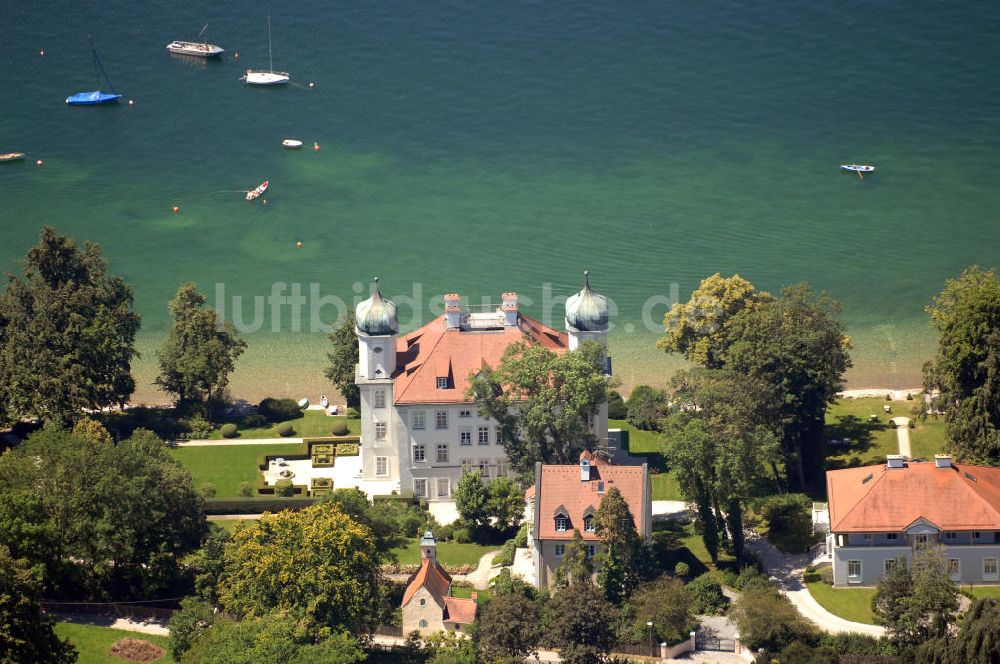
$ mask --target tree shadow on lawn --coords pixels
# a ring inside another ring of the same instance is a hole
[[[689,577],[694,578],[708,571],[708,567],[684,544],[683,540],[688,534],[685,530],[667,529],[656,529],[653,534],[653,551],[655,563],[659,570],[673,574],[676,564],[682,562],[689,566]]]
[[[883,422],[867,422],[854,415],[837,416],[837,422],[826,425],[827,450],[826,469],[831,470],[857,466],[865,463],[860,456],[872,449],[875,445],[872,433],[885,431],[889,427]],[[833,444],[833,441],[843,441],[848,438],[851,442],[847,444]]]

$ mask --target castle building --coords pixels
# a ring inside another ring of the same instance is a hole
[[[608,327],[608,298],[592,292],[586,272],[583,289],[566,300],[565,332],[557,331],[519,312],[517,293],[503,293],[500,306],[484,312],[464,307],[459,294],[445,294],[445,313],[407,335],[400,335],[395,304],[382,296],[377,278],[370,297],[356,307],[356,332],[360,349],[356,375],[361,404],[362,475],[369,494],[413,491],[414,496],[434,501],[449,501],[462,474],[478,469],[487,481],[510,473],[497,421],[480,416],[475,403],[466,396],[471,378],[487,366],[496,368],[509,345],[519,342],[542,346],[558,353],[576,349],[583,341],[594,341],[606,346]],[[592,430],[600,443],[607,437],[607,404],[593,417]]]

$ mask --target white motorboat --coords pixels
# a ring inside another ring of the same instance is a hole
[[[282,142],[283,147],[290,149],[297,149],[302,147],[303,143],[301,140],[293,139],[284,139]]]
[[[250,85],[265,86],[287,84],[290,79],[290,74],[286,72],[275,72],[273,69],[273,63],[271,41],[271,21],[269,15],[268,20],[268,36],[269,70],[261,70],[247,69],[243,78],[246,83]]]
[[[863,164],[865,165],[857,164],[851,164],[847,165],[840,165],[841,169],[846,171],[862,173],[869,173],[875,171],[875,166],[871,165]]]
[[[219,46],[205,42],[174,41],[166,46],[166,49],[173,54],[192,56],[205,58],[218,57],[224,53],[224,49]]]

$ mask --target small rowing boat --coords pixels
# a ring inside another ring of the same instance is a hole
[[[290,149],[297,149],[302,147],[303,143],[301,140],[293,139],[284,139],[282,142],[283,147]]]
[[[246,192],[246,201],[253,201],[264,193],[268,187],[269,182],[264,180],[259,186],[252,190]]]
[[[846,171],[862,173],[868,173],[873,172],[876,168],[872,165],[850,164],[848,165],[841,165],[840,168]]]
[[[15,152],[10,153],[0,154],[0,162],[7,162],[18,161],[24,159],[26,153]]]

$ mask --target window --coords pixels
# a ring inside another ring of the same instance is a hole
[[[869,543],[872,541],[872,535],[868,533],[864,533],[866,534],[863,534],[863,541]]]
[[[887,533],[886,535],[886,539],[892,541],[894,541],[898,539],[898,534],[896,533]]]
[[[495,434],[494,439],[496,444],[501,445],[506,441],[503,440],[502,429],[498,425],[495,429]]]
[[[948,575],[954,580],[959,580],[961,577],[961,567],[959,559],[949,558],[947,561],[947,565]]]
[[[385,408],[386,402],[386,389],[376,389],[373,393],[373,407],[377,409]]]
[[[587,556],[588,558],[592,558],[596,556],[597,546],[594,544],[589,544],[586,546]]]
[[[981,537],[981,532],[979,531],[973,531],[972,535],[972,539],[975,540],[979,540]]]
[[[472,445],[472,433],[471,428],[465,427],[460,430],[460,441],[461,445]]]
[[[488,445],[490,442],[490,428],[487,426],[479,426],[478,429],[478,441],[479,445]]]
[[[421,606],[425,606],[426,604],[426,600],[425,598],[421,598],[419,601],[419,605]]]
[[[448,444],[438,444],[436,448],[436,461],[439,463],[444,463],[448,462]]]
[[[584,528],[585,532],[594,532],[594,521],[593,516],[584,516],[583,523],[584,521]]]
[[[557,532],[563,532],[567,531],[568,527],[568,518],[563,515],[558,515],[555,519],[555,528]]]
[[[414,411],[412,414],[412,428],[416,430],[421,430],[425,429],[425,411]]]
[[[413,462],[424,462],[426,459],[426,452],[425,445],[421,444],[415,444],[413,447]]]
[[[944,538],[948,540],[953,540],[956,538],[957,534],[954,532],[945,532],[944,534]]]
[[[554,549],[555,557],[560,558],[564,556],[566,545],[564,544],[555,544]]]
[[[428,624],[427,620],[423,619],[422,618],[419,622],[419,627],[422,628],[427,628]]]
[[[415,497],[422,498],[427,497],[427,479],[414,479],[414,493]]]
[[[437,389],[448,389],[448,378],[439,376],[436,380]]]
[[[387,424],[384,422],[375,422],[375,437],[376,441],[385,441],[387,436]]]
[[[1000,574],[998,574],[998,559],[994,557],[983,558],[983,581],[995,581],[1000,580]]]
[[[446,498],[450,496],[450,478],[437,478],[437,497],[442,498]]]
[[[470,418],[471,416],[471,411],[469,410],[461,410],[460,413],[460,417],[465,418]]]
[[[886,559],[884,562],[884,573],[887,575],[891,573],[896,570],[897,566],[897,559]]]
[[[848,581],[851,583],[858,583],[861,581],[862,567],[862,562],[859,560],[848,560]]]
[[[916,548],[925,548],[928,543],[928,535],[924,534],[915,535],[914,542]]]
[[[375,474],[378,476],[383,476],[388,475],[387,457],[383,456],[375,457]]]
[[[435,413],[436,423],[436,429],[448,429],[448,415],[447,411],[440,410]]]

